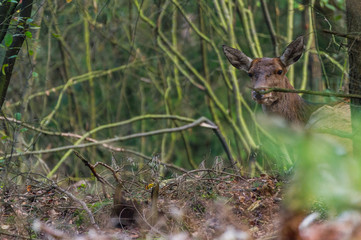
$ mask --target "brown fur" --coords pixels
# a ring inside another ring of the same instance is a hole
[[[231,64],[238,69],[245,71],[247,71],[252,80],[252,87],[254,91],[252,93],[253,99],[261,105],[265,113],[282,117],[291,123],[305,125],[313,112],[313,111],[322,106],[309,104],[296,93],[276,92],[262,93],[271,88],[294,89],[285,75],[291,65],[298,61],[302,55],[304,48],[304,38],[301,36],[288,45],[284,52],[280,57],[274,58],[261,58],[251,59],[239,50],[223,45],[223,50],[225,55]]]
[[[268,114],[280,116],[290,122],[304,125],[308,120],[312,112],[318,108],[307,103],[297,94],[295,93],[273,92],[271,94],[275,101],[270,104],[264,104],[260,101],[258,101],[262,106],[264,112]],[[279,58],[259,58],[253,60],[250,68],[248,72],[252,74],[252,86],[254,90],[261,89],[277,88],[290,89],[295,89],[289,82],[287,77],[285,76],[287,69],[282,63]],[[276,72],[282,70],[282,74],[280,75]]]

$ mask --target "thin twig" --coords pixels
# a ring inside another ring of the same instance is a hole
[[[269,30],[273,45],[274,45],[274,52],[275,56],[279,56],[279,52],[278,45],[277,37],[273,26],[271,18],[269,12],[268,7],[265,1],[266,0],[261,0],[261,4],[263,13],[267,24],[267,26]]]
[[[86,137],[95,132],[109,128],[113,128],[127,124],[137,121],[149,119],[171,119],[180,121],[191,122],[195,120],[193,119],[175,115],[165,115],[149,114],[135,117],[134,118],[119,122],[98,126],[98,127],[88,132],[83,135],[80,135],[73,133],[55,132],[35,127],[27,123],[17,120],[13,118],[9,118],[4,116],[0,116],[0,120],[4,121],[11,122],[18,124],[28,129],[41,133],[52,136],[70,137],[80,139],[73,145],[79,145],[80,141],[85,140],[91,142],[97,143],[98,140],[88,137]],[[117,152],[124,152],[132,154],[147,160],[152,160],[152,158],[136,151],[120,147],[116,147],[106,144],[102,144],[102,146],[112,151]],[[168,167],[175,169],[179,171],[183,171],[184,169],[179,168],[171,164],[167,164],[167,168]]]
[[[221,55],[218,47],[213,40],[200,31],[196,26],[189,18],[185,11],[182,7],[177,0],[171,0],[172,2],[177,8],[189,25],[194,31],[197,35],[206,41],[213,49],[213,50],[215,53],[220,64],[222,74],[227,86],[231,91],[232,87],[229,81],[228,77],[226,73],[226,69],[223,64],[222,57]]]
[[[106,168],[111,171],[115,180],[120,184],[122,183],[121,179],[119,179],[117,172],[113,168],[106,164],[102,162],[97,162],[92,166],[95,168],[99,165],[100,165]]]
[[[105,70],[99,70],[90,72],[80,75],[72,77],[68,79],[66,84],[60,85],[56,87],[53,87],[49,89],[35,93],[29,96],[25,101],[29,101],[34,98],[40,96],[44,96],[44,95],[48,96],[52,93],[54,93],[58,91],[58,90],[62,90],[61,92],[65,91],[69,86],[88,81],[93,77],[94,80],[98,79],[102,79],[101,77],[111,74],[115,72],[121,71],[128,67],[133,67],[138,66],[138,67],[144,64],[144,63],[133,62],[133,63],[126,65],[122,65],[111,69]],[[23,101],[19,101],[5,107],[9,108],[20,105]]]
[[[30,237],[18,235],[16,234],[7,233],[0,231],[0,236],[3,235],[12,237],[16,238],[31,239]]]
[[[89,161],[86,160],[84,156],[81,155],[78,151],[74,151],[74,153],[78,158],[82,160],[85,165],[89,168],[98,181],[102,183],[102,184],[106,184],[112,188],[113,189],[115,189],[113,185],[112,185],[105,179],[97,173],[95,169],[95,165],[90,164]]]
[[[207,94],[214,103],[217,108],[221,111],[227,121],[231,126],[241,141],[247,153],[251,152],[249,145],[243,136],[239,128],[235,122],[229,115],[223,104],[219,100],[216,96],[211,86],[199,73],[181,53],[175,49],[172,44],[168,41],[163,33],[159,32],[160,38],[157,39],[158,44],[167,54],[171,54],[170,53],[162,42],[163,40],[167,45],[176,55],[198,78],[203,84],[206,90]],[[146,18],[141,12],[141,16],[145,22],[147,22],[153,29],[156,25],[148,18]],[[173,57],[170,57],[172,61],[176,64]],[[188,75],[185,71],[181,73]],[[232,85],[231,87],[228,89],[232,89]],[[214,45],[214,43],[211,44]],[[223,64],[220,65],[223,66]]]
[[[103,140],[97,142],[81,144],[77,145],[71,145],[55,148],[45,150],[31,151],[13,154],[7,155],[1,158],[1,159],[18,156],[22,156],[36,154],[40,154],[57,152],[61,151],[77,149],[95,146],[106,144],[114,142],[123,141],[131,139],[149,136],[157,135],[167,133],[183,131],[197,126],[213,129],[213,130],[218,128],[211,121],[204,117],[202,117],[192,123],[184,125],[179,127],[173,128],[168,128],[141,133],[138,133],[125,136],[121,136]],[[225,149],[226,152],[230,151]]]
[[[215,128],[214,130],[213,128],[214,133],[216,134],[220,141],[225,151],[230,162],[232,167],[235,167],[236,165],[236,163],[233,158],[231,152],[227,143],[219,128]],[[210,123],[214,125],[216,125],[213,123],[209,120]]]
[[[98,230],[100,229],[98,225],[96,223],[93,215],[89,208],[87,206],[85,202],[81,200],[76,197],[71,193],[65,190],[60,187],[53,181],[52,182],[52,187],[63,193],[68,196],[74,201],[80,204],[86,212],[88,214],[89,218],[90,221],[93,226],[96,230]]]
[[[313,95],[323,96],[330,97],[349,98],[354,98],[361,99],[361,95],[357,94],[344,94],[340,93],[324,92],[308,90],[291,89],[275,88],[269,88],[269,89],[265,91],[261,91],[254,89],[251,90],[264,94],[266,94],[272,92],[280,92],[295,93],[299,93]]]
[[[335,35],[341,37],[350,39],[358,41],[360,41],[360,39],[361,39],[359,35],[354,34],[350,33],[341,33],[324,29],[323,32],[329,34]]]
[[[194,169],[196,170],[191,170],[184,174],[178,177],[179,178],[181,178],[187,175],[187,176],[191,176],[189,175],[201,172],[216,173],[225,175],[238,178],[243,180],[247,180],[245,178],[240,175],[236,174],[233,174],[228,172],[220,171],[212,169]]]

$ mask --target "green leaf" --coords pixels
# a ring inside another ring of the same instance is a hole
[[[5,75],[6,75],[5,70],[6,67],[8,67],[8,64],[4,64],[2,67],[2,74]]]
[[[33,22],[29,24],[31,25],[29,26],[37,27],[41,27],[39,25],[34,22]]]
[[[28,25],[30,25],[30,29],[39,29],[40,27],[40,26],[33,22],[32,22]]]
[[[38,77],[38,73],[36,72],[32,72],[32,74],[33,78],[37,78]]]
[[[8,137],[9,136],[5,135],[0,138],[3,140],[4,140],[8,138]]]
[[[335,21],[340,21],[342,19],[342,15],[336,15],[334,18]]]
[[[332,11],[336,11],[336,8],[332,5],[328,3],[326,3],[326,7],[332,10]]]
[[[29,48],[28,52],[31,57],[34,53],[34,51],[30,49]]]
[[[56,38],[59,38],[61,36],[58,34],[52,33],[52,36]]]
[[[30,31],[26,31],[25,33],[26,37],[31,39],[32,37],[32,33]]]
[[[11,34],[7,33],[5,36],[4,41],[5,39],[5,46],[8,47],[12,44],[13,40],[13,36]]]
[[[22,116],[21,113],[18,112],[14,114],[15,119],[19,121],[20,121]]]
[[[27,20],[26,18],[26,24],[29,24],[33,22],[33,19],[32,18],[28,18]]]
[[[302,4],[297,3],[297,6],[296,4],[295,9],[298,9],[300,11],[304,11],[305,10],[305,6]]]
[[[23,132],[25,132],[29,129],[25,128],[21,128],[23,129],[20,129],[21,134]]]

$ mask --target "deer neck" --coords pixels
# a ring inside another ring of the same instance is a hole
[[[262,105],[263,111],[267,114],[279,116],[286,120],[290,123],[304,125],[306,124],[311,114],[315,109],[296,93],[288,93],[278,92],[279,99],[270,105]],[[294,89],[294,87],[289,83],[286,77],[286,89]]]

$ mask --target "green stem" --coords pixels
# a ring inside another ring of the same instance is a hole
[[[217,56],[218,61],[220,65],[222,73],[222,75],[225,81],[227,87],[232,90],[232,86],[228,78],[228,76],[226,72],[226,70],[223,64],[222,57],[220,53],[219,49],[214,42],[200,31],[193,23],[189,18],[188,16],[177,0],[171,0],[175,6],[179,9],[180,13],[182,14],[184,18],[191,27],[195,32],[198,36],[205,40],[207,43],[211,45],[213,49]]]
[[[214,93],[210,85],[204,78],[189,62],[183,55],[179,53],[167,39],[161,31],[158,31],[159,38],[157,38],[157,42],[161,49],[166,52],[174,63],[174,58],[173,54],[168,51],[163,44],[162,41],[164,41],[171,50],[191,71],[202,83],[208,95],[212,101],[214,101],[216,107],[221,111],[225,118],[237,135],[241,140],[243,146],[247,154],[250,154],[251,150],[250,149],[249,144],[245,139],[243,135],[237,125],[233,120],[228,114],[228,112],[225,108],[221,103]],[[215,47],[214,43],[210,41],[208,37],[204,36],[194,25],[186,16],[183,10],[180,6],[176,0],[171,0],[177,7],[188,22],[201,38],[212,45],[213,49],[216,49],[216,52],[219,52],[217,48]],[[144,15],[137,1],[135,0],[136,5],[139,13],[140,18],[147,23],[154,29],[157,25],[151,20]],[[190,77],[184,70],[185,76]],[[222,69],[224,64],[221,64]],[[182,73],[182,68],[179,68]],[[242,164],[239,162],[239,167]],[[216,55],[219,56],[219,54]],[[232,87],[229,88],[232,89]],[[257,146],[254,147],[257,148]]]
[[[243,97],[241,96],[238,82],[235,71],[235,67],[230,70],[231,74],[231,79],[234,91],[233,90],[234,93],[236,105],[237,119],[238,125],[240,125],[243,130],[245,134],[246,139],[251,147],[252,148],[256,148],[256,144],[253,139],[242,115],[242,109],[241,102]],[[226,11],[225,14],[227,20],[228,26],[228,35],[231,42],[230,42],[232,46],[235,46],[236,42],[234,33],[233,24],[233,20],[232,22],[233,17],[232,12],[233,12],[232,5],[233,4],[229,3],[229,10]],[[225,5],[223,9],[227,9]]]
[[[174,119],[182,121],[187,121],[185,122],[193,121],[193,119],[177,116],[157,115],[145,115],[137,117],[136,117],[129,119],[125,121],[109,124],[103,125],[96,128],[86,133],[78,140],[74,143],[74,147],[80,144],[87,137],[101,130],[120,126],[131,123],[137,121],[147,119]],[[72,152],[72,150],[68,150],[58,162],[57,164],[48,175],[52,176],[67,158]]]
[[[69,156],[68,154],[72,153],[74,149],[78,149],[112,143],[115,142],[124,141],[137,138],[156,135],[168,133],[175,132],[183,131],[197,126],[206,127],[204,128],[218,129],[215,125],[208,124],[209,120],[204,117],[202,117],[197,120],[189,124],[184,125],[176,128],[168,128],[142,133],[138,133],[125,136],[121,136],[95,142],[90,143],[80,144],[80,143],[84,138],[85,135],[90,135],[88,134],[95,131],[91,131],[84,135],[83,134],[83,138],[78,140],[74,145],[66,146],[45,150],[36,151],[19,153],[17,154],[13,154],[9,156],[5,156],[4,158],[34,154],[39,154],[50,153],[68,150],[64,156],[57,164],[50,172],[47,176],[47,178],[51,178],[53,175],[65,160],[65,156]]]
[[[251,36],[250,27],[249,21],[248,21],[244,3],[243,0],[237,0],[237,4],[239,11],[240,14],[239,14],[242,20],[245,33],[248,42],[248,46],[250,47],[253,57],[256,58],[260,57],[260,56],[256,48],[255,43]]]
[[[337,60],[332,57],[327,53],[322,51],[312,50],[310,50],[310,52],[315,54],[319,53],[321,55],[325,57],[333,64],[338,68],[341,70],[343,75],[347,75],[348,73],[344,62],[344,66],[341,65]],[[346,62],[347,64],[347,59]]]
[[[293,33],[294,15],[294,0],[288,0],[288,4],[287,21],[287,36],[286,38],[288,43],[292,42],[293,38]],[[292,86],[293,85],[294,87],[294,68],[295,67],[291,66],[288,72],[288,78]]]
[[[255,46],[257,50],[257,57],[259,57],[259,58],[263,57],[262,49],[260,44],[258,36],[255,25],[254,21],[254,17],[252,11],[249,9],[245,9],[245,12],[247,12],[249,16],[250,29],[252,33],[253,40],[255,44]]]
[[[308,7],[309,26],[309,33],[308,40],[306,45],[306,49],[310,49],[314,36],[314,32],[312,21],[313,23],[312,13],[312,9],[314,5],[314,1],[316,0],[311,0],[310,4]],[[306,89],[307,80],[308,76],[308,71],[307,71],[309,60],[309,51],[306,51],[304,55],[303,71],[303,75],[300,89],[302,90]]]
[[[215,8],[219,18],[220,22],[221,23],[219,23],[221,27],[222,27],[225,32],[227,32],[227,25],[224,17],[222,12],[218,1],[220,0],[218,0],[214,0],[213,3],[214,1]],[[221,1],[222,4],[225,1],[221,0],[220,1]]]
[[[177,12],[174,12],[172,18],[172,43],[175,49],[177,49],[177,16],[178,16]],[[174,80],[176,87],[178,98],[179,103],[182,99],[182,90],[179,79],[179,72],[178,68],[173,68]],[[178,58],[177,58],[175,60],[178,64]]]
[[[231,118],[228,113],[224,106],[221,103],[214,93],[209,83],[201,76],[200,75],[200,79],[203,84],[205,88],[206,92],[212,101],[214,102],[216,107],[220,110],[227,121],[230,124],[232,128],[236,133],[239,138],[240,138],[245,149],[248,154],[250,153],[250,148],[248,144],[240,130],[237,126],[235,122]],[[172,61],[173,61],[173,57],[172,56],[162,43],[158,37],[158,44],[161,48],[163,50],[169,55]],[[183,62],[187,62],[183,56],[182,55],[178,55]]]
[[[67,84],[73,85],[87,81],[89,81],[89,80],[91,76],[94,80],[110,74],[116,72],[124,70],[125,68],[142,66],[144,64],[141,64],[133,62],[133,63],[127,65],[123,65],[118,67],[106,70],[101,70],[95,71],[70,78],[67,82],[66,84],[61,85],[33,94],[29,96],[28,101],[36,97],[43,96],[48,96],[52,93],[54,93],[58,91],[58,90],[62,90],[61,92],[63,91]],[[9,106],[8,108],[11,108],[20,105],[23,101],[19,101]]]
[[[323,76],[325,80],[325,85],[326,89],[330,89],[330,83],[328,78],[326,69],[321,57],[320,54],[318,42],[318,38],[317,33],[315,30],[314,32],[315,46],[317,53],[317,55],[319,59],[321,66],[323,74]],[[313,29],[316,29],[316,21],[315,17],[314,10],[315,9],[311,8],[311,13]]]
[[[210,77],[208,63],[208,57],[206,45],[205,41],[201,38],[200,41],[200,48],[201,52],[202,60],[203,73],[207,82],[210,83]],[[210,100],[209,96],[206,96],[206,100],[208,107],[213,119],[219,128],[220,134],[223,136],[227,136],[225,133],[223,126],[218,117],[215,110],[214,104],[212,100]],[[198,3],[199,25],[202,32],[206,32],[205,21],[203,11],[204,11],[202,3],[202,0],[199,0]],[[233,155],[233,151],[231,148],[230,144],[227,144],[230,149],[230,151]],[[222,15],[223,21],[224,21],[223,15],[221,11],[217,14]],[[218,4],[217,0],[215,0],[215,4]]]
[[[93,77],[94,76],[90,75],[89,81],[90,95],[89,93],[90,107],[90,129],[94,129],[96,126],[96,112],[95,93]],[[84,18],[84,40],[86,48],[86,64],[87,70],[88,72],[92,72],[91,56],[90,43],[89,25],[87,20],[88,19]],[[92,151],[92,156],[95,156],[95,148],[93,148]],[[95,133],[91,136],[96,139],[96,137]]]
[[[278,41],[277,37],[276,32],[274,29],[271,17],[270,16],[267,3],[266,4],[265,0],[259,0],[261,1],[261,5],[264,16],[271,38],[274,48],[274,54],[275,56],[279,56]]]
[[[189,163],[192,168],[197,168],[197,164],[194,162],[191,149],[187,135],[183,132],[180,132],[181,137],[184,144],[187,156],[187,159]],[[164,94],[164,99],[166,111],[166,114],[171,114],[172,112],[169,96],[170,92],[171,92],[172,86],[170,79],[170,77],[166,77],[166,82],[163,84],[167,87]],[[164,134],[162,141],[161,148],[162,146],[161,153],[161,158],[162,162],[167,162],[167,156],[171,156],[171,149],[168,149],[169,153],[170,154],[165,154],[167,134]],[[158,33],[162,31],[161,27],[162,25],[162,19],[166,11],[165,10],[169,2],[165,2],[167,3],[163,5],[163,10],[159,16],[157,21],[158,27]],[[172,25],[172,30],[174,30],[172,33],[172,43],[175,49],[177,49],[177,43],[176,28],[173,26],[176,25],[176,21],[172,21],[173,27]],[[171,141],[170,146],[174,146],[175,137],[174,134],[171,134]],[[177,57],[175,57],[174,60],[177,64],[179,62]],[[177,128],[179,126],[178,125],[174,120],[174,124]],[[172,20],[174,20],[174,15],[176,15],[177,14],[173,14],[173,16]],[[161,174],[164,174],[164,171],[162,169]],[[173,69],[178,70],[178,67]],[[178,75],[178,72],[176,72],[176,75]]]

